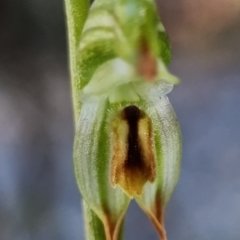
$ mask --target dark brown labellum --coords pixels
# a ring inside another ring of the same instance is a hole
[[[144,186],[147,181],[153,182],[155,178],[155,158],[153,142],[152,124],[151,119],[147,116],[145,112],[141,110],[135,105],[131,105],[126,107],[121,111],[117,115],[111,122],[111,131],[112,137],[111,141],[112,145],[111,172],[111,181],[113,186],[119,185],[129,197],[140,196]]]

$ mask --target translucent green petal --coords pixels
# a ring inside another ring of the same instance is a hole
[[[106,235],[110,237],[107,239],[117,239],[119,228],[129,204],[129,198],[118,188],[113,188],[110,183],[109,175],[110,171],[110,138],[106,118],[109,111],[107,101],[103,101],[101,102],[87,102],[83,103],[77,128],[74,146],[74,161],[75,173],[78,185],[84,199],[92,210],[97,214],[104,224]]]
[[[166,205],[177,183],[179,176],[181,161],[181,136],[179,124],[174,111],[167,97],[163,96],[159,98],[157,97],[154,88],[153,93],[149,98],[149,101],[152,106],[152,110],[154,113],[152,116],[153,125],[155,130],[155,145],[157,169],[156,170],[156,179],[154,183],[146,183],[142,197],[137,198],[137,201],[150,218],[155,226],[162,240],[166,240],[166,236],[164,226],[164,213]]]

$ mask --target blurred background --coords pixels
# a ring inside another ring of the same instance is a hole
[[[83,222],[80,196],[74,178],[72,162],[73,124],[70,83],[69,78],[64,6],[63,0],[21,0],[0,0],[0,7],[0,219],[0,240],[84,240]],[[240,234],[240,50],[240,0],[167,0],[158,0],[159,12],[170,37],[173,51],[173,58],[170,68],[172,72],[180,77],[183,82],[172,91],[169,97],[176,111],[182,127],[183,141],[183,161],[180,181],[168,206],[166,214],[166,224],[169,240],[240,240]],[[127,214],[125,239],[158,240],[157,235],[148,219],[133,201]]]

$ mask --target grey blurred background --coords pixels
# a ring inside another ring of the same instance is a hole
[[[73,122],[67,57],[66,36],[63,1],[55,0],[21,0],[0,0],[0,240],[84,240],[82,213],[79,194],[74,178],[72,162]],[[158,0],[160,14],[169,34],[173,51],[173,59],[169,69],[183,80],[169,96],[176,111],[182,127],[183,139],[183,161],[180,181],[168,206],[166,214],[166,224],[169,240],[240,240],[240,234],[240,50],[240,0],[167,0]],[[157,235],[147,218],[133,201],[127,214],[126,227],[126,239],[157,240]]]

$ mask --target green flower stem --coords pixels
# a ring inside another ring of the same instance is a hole
[[[81,82],[80,75],[80,67],[77,61],[77,51],[79,44],[80,37],[87,17],[90,5],[89,0],[65,0],[66,15],[67,19],[68,35],[69,55],[70,67],[71,76],[72,94],[73,98],[74,116],[75,122],[76,124],[81,108],[81,104],[79,100],[80,82]]]
[[[79,41],[84,24],[88,14],[90,4],[88,0],[65,0],[66,15],[67,19],[68,35],[69,55],[71,78],[72,94],[73,100],[74,116],[75,124],[77,123],[77,119],[79,115],[81,107],[81,104],[79,100],[80,82],[81,84],[80,71],[80,67],[77,61],[77,49],[79,45]],[[87,204],[83,200],[83,206],[85,218],[85,222],[86,240],[106,240],[103,225],[102,223],[95,213],[89,208]]]

